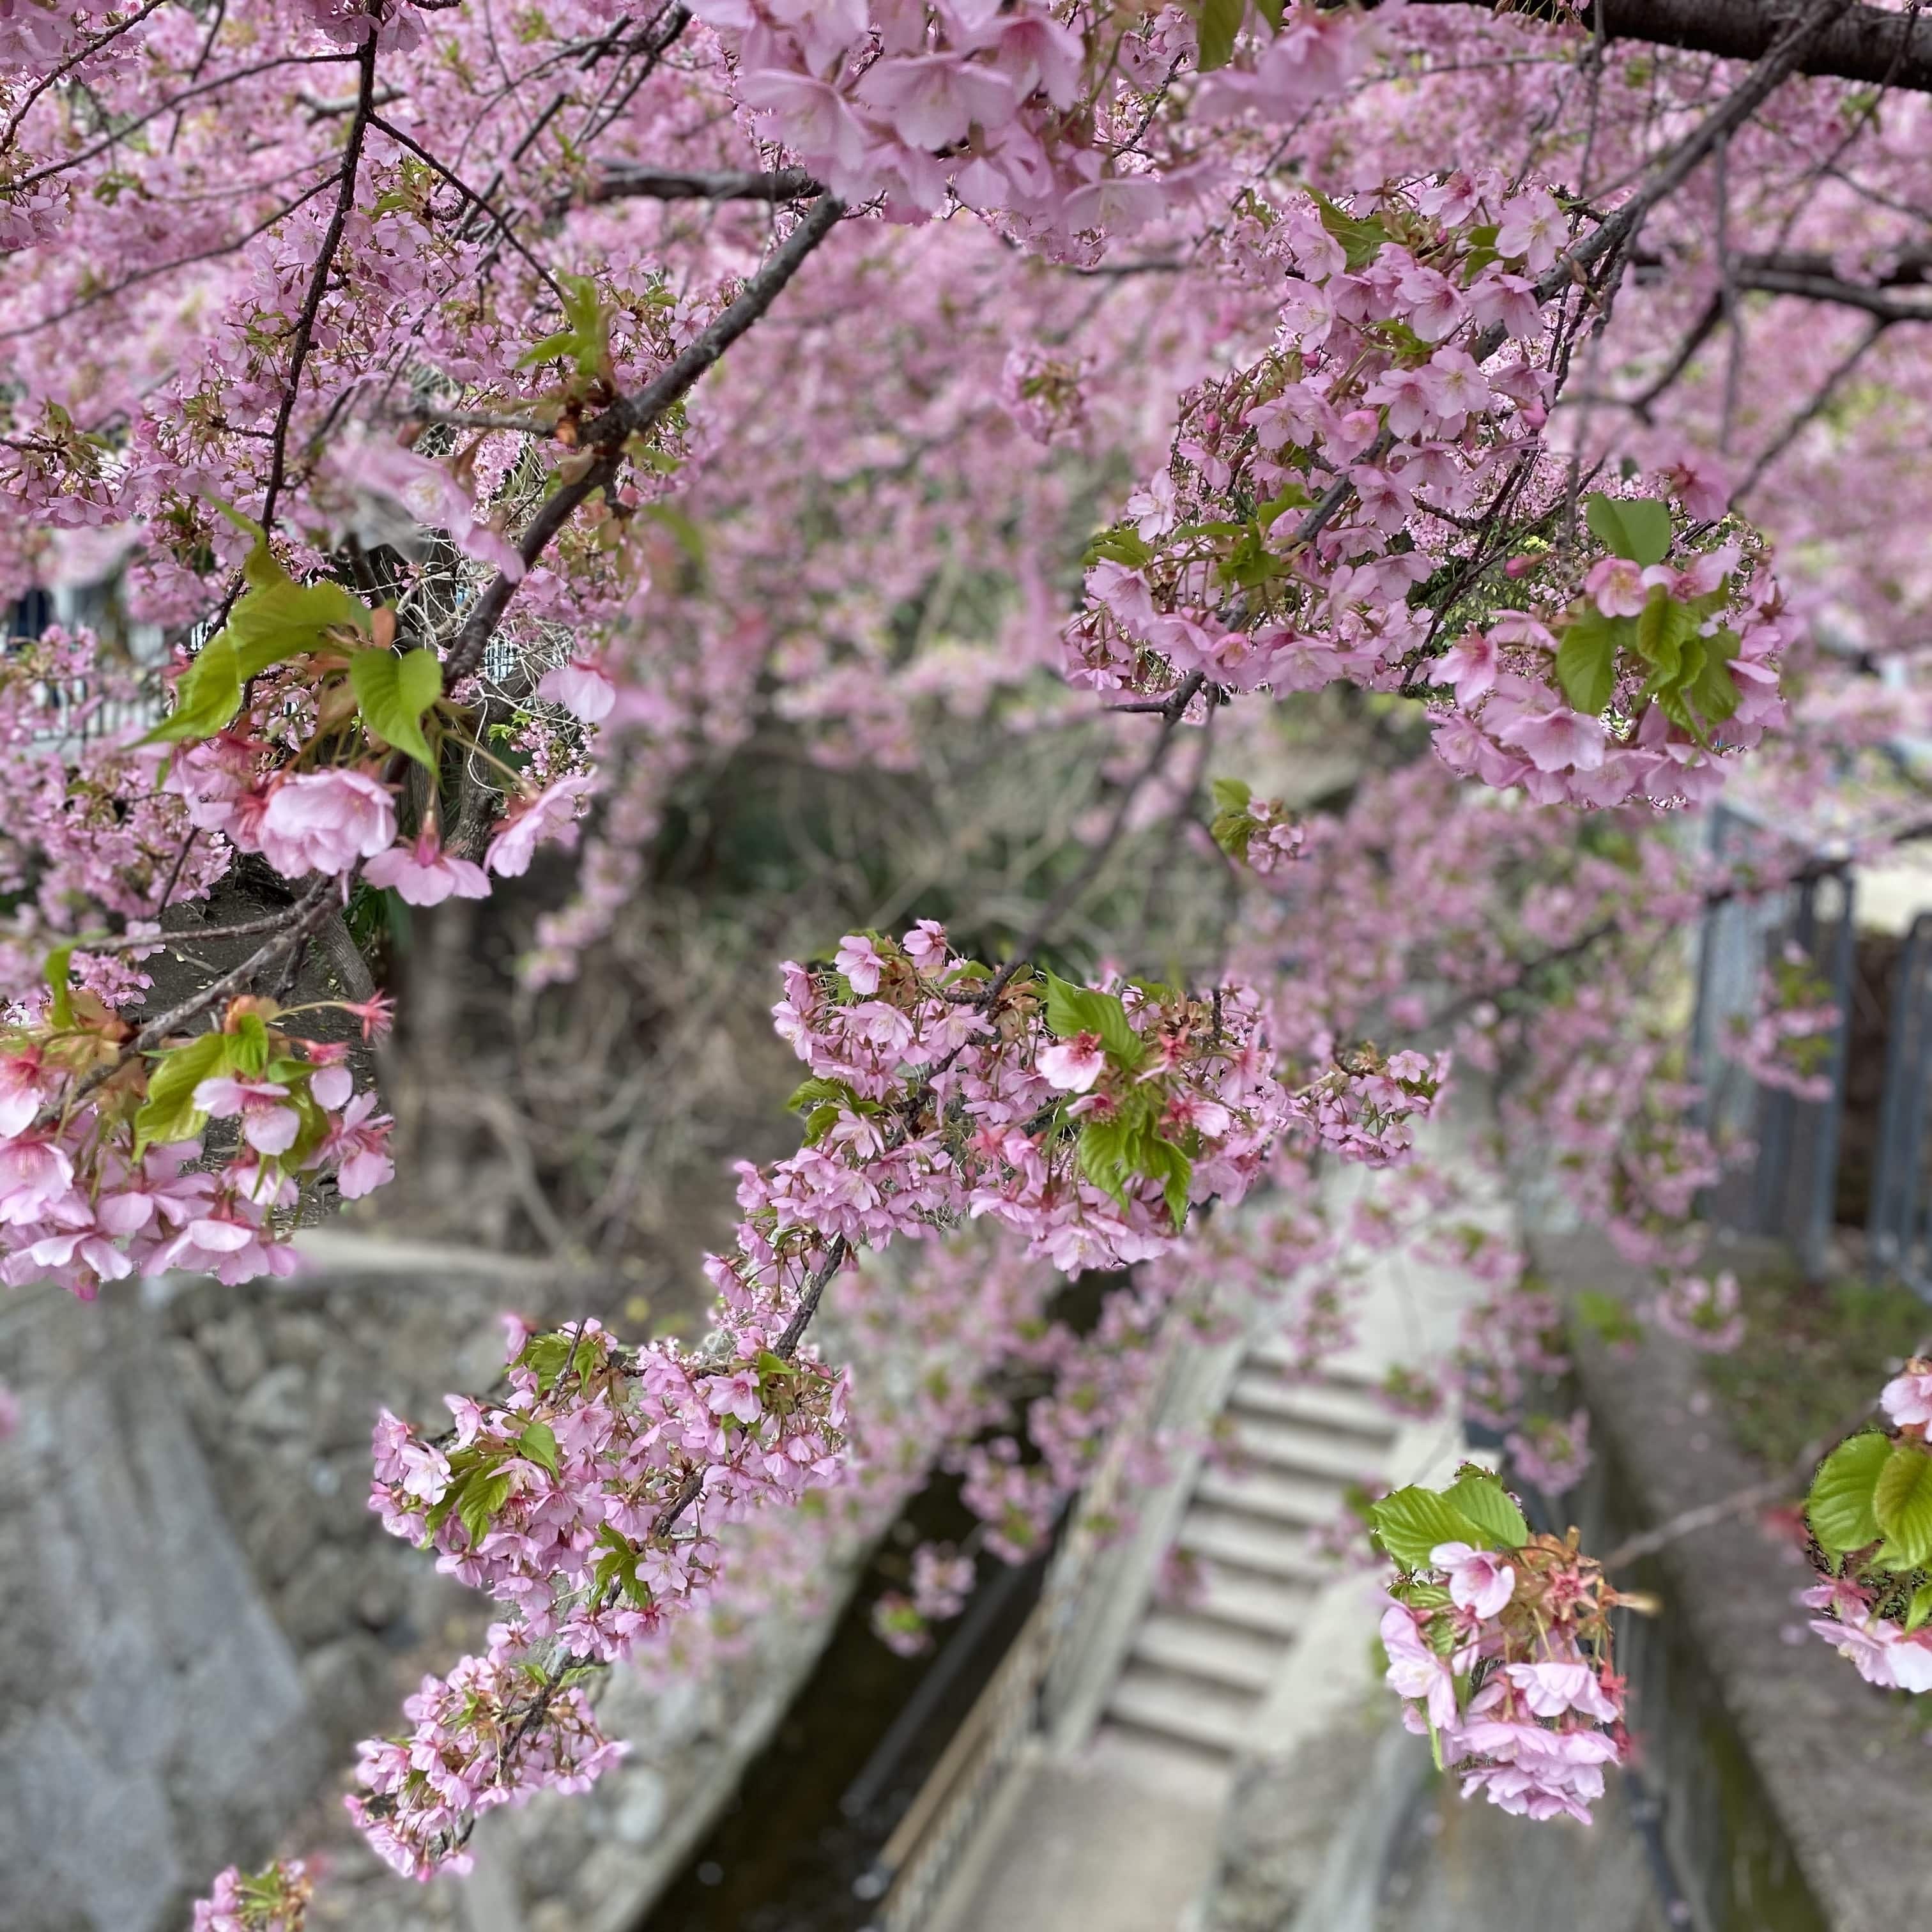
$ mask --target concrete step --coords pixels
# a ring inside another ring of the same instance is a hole
[[[1208,1466],[1201,1470],[1194,1493],[1198,1501],[1244,1513],[1277,1520],[1303,1532],[1312,1526],[1331,1520],[1342,1507],[1342,1487],[1332,1478],[1299,1474],[1252,1463],[1228,1470]]]
[[[1328,1360],[1312,1372],[1300,1363],[1296,1349],[1282,1336],[1264,1334],[1251,1340],[1244,1358],[1246,1364],[1266,1366],[1300,1382],[1318,1383],[1356,1396],[1366,1402],[1376,1401],[1372,1388],[1381,1372],[1346,1359]]]
[[[1224,1568],[1211,1564],[1205,1567],[1202,1589],[1188,1600],[1186,1609],[1190,1614],[1288,1644],[1300,1628],[1315,1590],[1312,1583]]]
[[[1357,1388],[1328,1382],[1298,1381],[1252,1360],[1244,1365],[1232,1389],[1231,1404],[1252,1412],[1306,1424],[1363,1439],[1366,1444],[1384,1448],[1393,1443],[1399,1424],[1380,1402]]]
[[[1322,1428],[1252,1412],[1232,1401],[1224,1413],[1233,1426],[1233,1442],[1251,1460],[1293,1472],[1352,1481],[1374,1477],[1379,1456],[1374,1448],[1360,1438],[1338,1435]]]
[[[1229,1627],[1210,1617],[1180,1610],[1156,1611],[1149,1615],[1136,1634],[1130,1657],[1152,1666],[1207,1678],[1236,1690],[1262,1692],[1271,1683],[1290,1647],[1286,1641]]]
[[[1234,1691],[1197,1677],[1157,1669],[1138,1660],[1130,1660],[1114,1686],[1105,1710],[1106,1718],[1208,1750],[1232,1754],[1245,1740],[1258,1699],[1254,1693]]]
[[[1333,1580],[1334,1570],[1308,1550],[1306,1537],[1298,1531],[1261,1517],[1198,1504],[1189,1508],[1177,1541],[1182,1550],[1222,1565],[1257,1574],[1268,1579],[1313,1587]]]
[[[1096,1774],[1153,1792],[1169,1804],[1207,1814],[1208,1833],[1232,1790],[1234,1766],[1229,1756],[1217,1748],[1205,1748],[1135,1726],[1103,1720],[1096,1728],[1084,1758]]]

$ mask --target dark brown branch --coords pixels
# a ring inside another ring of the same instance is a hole
[[[598,203],[625,198],[646,198],[667,200],[694,200],[712,202],[742,200],[780,204],[814,200],[826,190],[803,169],[788,168],[763,172],[753,171],[686,172],[607,163],[578,198],[585,202]]]
[[[1578,7],[1579,23],[1594,18],[1607,40],[1640,40],[1747,62],[1759,61],[1772,50],[1790,18],[1771,0],[1593,0]],[[1829,25],[1796,63],[1795,70],[1804,75],[1932,92],[1932,19],[1857,4]],[[1413,0],[1418,4],[1461,4],[1463,0]]]
[[[332,912],[336,880],[325,876],[300,900],[276,917],[281,929],[238,965],[144,1025],[138,1034],[112,1058],[77,1082],[62,1096],[62,1108],[69,1112],[136,1056],[160,1046],[167,1036],[222,1000],[245,992],[266,968],[280,962],[304,942]]]
[[[373,116],[377,37],[371,32],[358,56],[358,105],[345,142],[338,196],[320,250],[294,334],[288,375],[274,424],[269,470],[260,522],[264,532],[271,529],[286,473],[287,436],[318,315],[349,214],[355,202],[362,148]]]
[[[526,530],[518,549],[526,566],[534,565],[585,500],[616,480],[628,440],[660,419],[763,314],[844,212],[843,202],[828,194],[814,202],[785,241],[717,319],[644,389],[614,405],[584,428],[579,446],[596,458],[574,481],[561,485],[546,501]],[[491,582],[458,633],[446,667],[446,683],[452,686],[480,667],[486,647],[514,594],[516,582],[500,572]]]

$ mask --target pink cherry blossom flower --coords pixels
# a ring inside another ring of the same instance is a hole
[[[1450,1542],[1435,1547],[1430,1556],[1432,1567],[1447,1572],[1451,1602],[1484,1619],[1498,1616],[1512,1599],[1515,1586],[1515,1570],[1500,1555],[1459,1542]]]
[[[707,1388],[705,1406],[713,1416],[731,1416],[748,1424],[758,1421],[764,1412],[758,1375],[749,1369],[739,1369],[729,1374],[711,1378]]]
[[[616,702],[616,687],[608,674],[592,660],[574,658],[547,671],[537,684],[536,696],[565,708],[586,724],[597,724],[608,715]]]
[[[1058,1090],[1081,1094],[1090,1090],[1106,1069],[1107,1055],[1098,1034],[1082,1032],[1070,1040],[1059,1040],[1040,1049],[1035,1062],[1041,1075]]]
[[[1909,1364],[1906,1371],[1885,1384],[1880,1396],[1880,1405],[1890,1420],[1900,1427],[1932,1426],[1932,1370],[1914,1364]]]
[[[43,1073],[41,1056],[38,1048],[29,1045],[0,1054],[0,1139],[23,1134],[31,1126],[50,1090]]]
[[[372,885],[394,890],[406,904],[420,906],[434,906],[453,896],[477,899],[489,896],[490,886],[485,872],[474,862],[449,855],[426,829],[409,844],[399,842],[367,861],[362,875]]]
[[[1620,1714],[1618,1706],[1604,1694],[1597,1672],[1586,1663],[1538,1661],[1508,1664],[1504,1675],[1522,1692],[1530,1709],[1539,1717],[1556,1718],[1572,1709],[1605,1723],[1614,1723]]]
[[[1585,589],[1604,615],[1612,617],[1637,616],[1642,611],[1648,598],[1642,568],[1637,564],[1622,557],[1605,556],[1594,565],[1585,578]]]
[[[1455,1723],[1457,1711],[1454,1676],[1448,1660],[1432,1650],[1422,1637],[1412,1613],[1403,1606],[1393,1605],[1382,1615],[1378,1628],[1389,1660],[1384,1680],[1403,1697],[1424,1700],[1430,1718],[1438,1730],[1445,1730]]]
[[[337,1162],[337,1186],[344,1199],[357,1199],[386,1184],[394,1176],[394,1165],[386,1148],[393,1123],[388,1116],[375,1114],[379,1098],[372,1090],[356,1094],[322,1145],[320,1157]]]
[[[299,1111],[288,1103],[289,1090],[285,1085],[265,1080],[247,1080],[225,1074],[212,1076],[196,1084],[192,1100],[196,1108],[216,1118],[241,1118],[242,1138],[260,1153],[272,1156],[287,1151],[301,1130]]]
[[[349,871],[359,858],[372,857],[393,843],[396,829],[394,804],[386,788],[363,772],[342,769],[295,775],[281,780],[270,794],[256,832],[262,856],[286,877],[299,878],[313,871],[336,874]]]
[[[578,801],[592,791],[596,781],[586,773],[560,778],[532,799],[500,829],[486,853],[485,868],[505,877],[520,876],[527,872],[538,843],[550,838],[574,840]]]
[[[1602,766],[1606,752],[1606,734],[1600,722],[1564,707],[1523,716],[1503,728],[1498,735],[1504,742],[1520,746],[1539,771],[1593,771]]]
[[[886,963],[871,940],[862,934],[847,934],[842,940],[833,959],[836,969],[846,976],[855,993],[867,997],[877,992]]]

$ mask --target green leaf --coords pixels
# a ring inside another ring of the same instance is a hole
[[[1316,194],[1323,228],[1344,248],[1347,267],[1352,273],[1367,265],[1391,238],[1379,217],[1358,218],[1348,214],[1328,198]]]
[[[1406,1570],[1430,1568],[1430,1552],[1440,1544],[1456,1541],[1479,1546],[1486,1541],[1482,1529],[1443,1495],[1419,1486],[1410,1486],[1396,1490],[1370,1506],[1370,1519],[1376,1537],[1385,1553]]]
[[[1480,1540],[1489,1546],[1513,1550],[1522,1548],[1529,1538],[1528,1526],[1518,1505],[1496,1475],[1476,1466],[1466,1466],[1444,1493],[1447,1500],[1484,1533]]]
[[[219,733],[232,721],[240,706],[242,681],[232,641],[225,630],[208,641],[174,682],[174,710],[144,736],[143,742],[173,742],[204,739]]]
[[[369,633],[371,618],[368,607],[344,586],[326,580],[308,586],[296,584],[274,557],[257,526],[224,504],[215,507],[257,538],[243,566],[248,588],[237,600],[223,629],[206,644],[174,684],[175,710],[143,742],[176,742],[209,737],[226,727],[239,710],[244,684],[278,663],[316,648],[327,632],[348,628]]]
[[[1245,0],[1202,0],[1197,32],[1200,72],[1207,73],[1227,65],[1232,58],[1234,40],[1245,13]]]
[[[70,940],[50,950],[43,964],[43,976],[50,991],[50,1015],[56,1028],[64,1030],[74,1027],[74,1019],[70,985],[70,962],[76,943]]]
[[[148,1072],[147,1098],[134,1118],[136,1159],[152,1144],[166,1144],[196,1136],[206,1124],[207,1116],[194,1106],[192,1096],[200,1082],[230,1070],[238,1041],[235,1035],[211,1031],[161,1055]]]
[[[1568,700],[1576,712],[1593,716],[1602,712],[1610,703],[1615,682],[1615,667],[1619,643],[1631,628],[1629,620],[1608,618],[1593,604],[1586,604],[1565,627],[1560,637],[1556,658],[1556,676]]]
[[[1932,1558],[1932,1455],[1922,1445],[1900,1440],[1894,1443],[1889,1456],[1879,1472],[1872,1496],[1872,1508],[1880,1529],[1885,1533],[1893,1562],[1908,1568]]]
[[[1874,1502],[1876,1485],[1891,1454],[1891,1440],[1881,1433],[1869,1432],[1854,1436],[1839,1445],[1821,1466],[1814,1478],[1806,1503],[1806,1514],[1814,1537],[1827,1552],[1836,1557],[1877,1542],[1882,1533]]]
[[[1226,812],[1245,812],[1252,799],[1251,788],[1247,784],[1238,779],[1216,778],[1211,782],[1212,796],[1218,811]]]
[[[592,277],[560,272],[555,279],[562,292],[566,327],[539,341],[515,364],[518,369],[560,358],[573,362],[580,376],[593,376],[608,372],[608,316]]]
[[[1082,556],[1083,566],[1089,566],[1102,560],[1118,562],[1131,568],[1138,568],[1150,561],[1155,553],[1132,526],[1123,524],[1100,532],[1090,541]]]
[[[466,1482],[455,1509],[472,1548],[487,1534],[496,1514],[503,1507],[510,1492],[510,1477],[504,1472],[487,1474],[480,1469]]]
[[[560,1473],[560,1452],[554,1434],[548,1424],[535,1420],[525,1426],[517,1438],[518,1452],[528,1460],[536,1462],[554,1478]]]
[[[1586,519],[1589,530],[1615,556],[1646,566],[1661,562],[1670,549],[1671,528],[1668,506],[1660,500],[1647,499],[1616,499],[1594,493],[1585,499]]]
[[[1137,1154],[1141,1132],[1137,1125],[1120,1115],[1088,1120],[1082,1125],[1076,1145],[1076,1156],[1083,1175],[1125,1207],[1130,1184],[1138,1173]]]
[[[1684,668],[1686,647],[1696,634],[1696,620],[1688,607],[1672,598],[1662,586],[1653,587],[1643,610],[1635,620],[1633,641],[1636,653],[1654,669],[1653,682],[1660,688],[1676,682]]]
[[[788,1111],[803,1112],[829,1102],[851,1107],[855,1111],[861,1111],[861,1105],[848,1083],[836,1079],[814,1076],[803,1081],[794,1091],[785,1103]],[[877,1103],[865,1103],[875,1109]]]
[[[1128,1022],[1122,1002],[1116,995],[1078,987],[1048,972],[1046,976],[1047,988],[1046,1018],[1048,1029],[1064,1040],[1084,1032],[1098,1036],[1112,1058],[1128,1071],[1137,1070],[1144,1060],[1145,1047]]]
[[[1136,1150],[1136,1172],[1161,1181],[1166,1203],[1175,1230],[1184,1226],[1189,1205],[1188,1194],[1192,1170],[1191,1161],[1182,1149],[1158,1136],[1146,1138]]]
[[[1932,1617],[1932,1582],[1921,1586],[1913,1592],[1903,1627],[1908,1634],[1922,1627]]]
[[[1256,0],[1256,10],[1267,22],[1273,32],[1279,33],[1284,10],[1284,0]]]
[[[1624,1300],[1600,1290],[1589,1289],[1577,1293],[1572,1304],[1579,1321],[1600,1340],[1608,1345],[1636,1344],[1642,1339],[1643,1330]]]
[[[350,664],[350,681],[366,726],[374,736],[433,770],[434,759],[422,729],[422,719],[442,691],[442,668],[434,652],[424,647],[400,656],[382,649],[358,652]]]
[[[1726,628],[1702,640],[1706,658],[1699,674],[1684,687],[1683,695],[1708,727],[1720,724],[1733,716],[1741,700],[1728,667],[1741,642],[1736,634]]]

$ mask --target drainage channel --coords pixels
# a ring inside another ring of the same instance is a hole
[[[1040,1593],[1044,1560],[1016,1569],[982,1559],[982,1577],[967,1611],[932,1654],[908,1659],[894,1655],[871,1630],[872,1605],[884,1592],[904,1587],[907,1550],[926,1539],[962,1539],[974,1524],[950,1478],[922,1492],[882,1541],[812,1676],[782,1720],[769,1746],[749,1764],[725,1813],[634,1932],[856,1932],[868,1922],[864,1882],[879,1852],[1020,1629]]]

